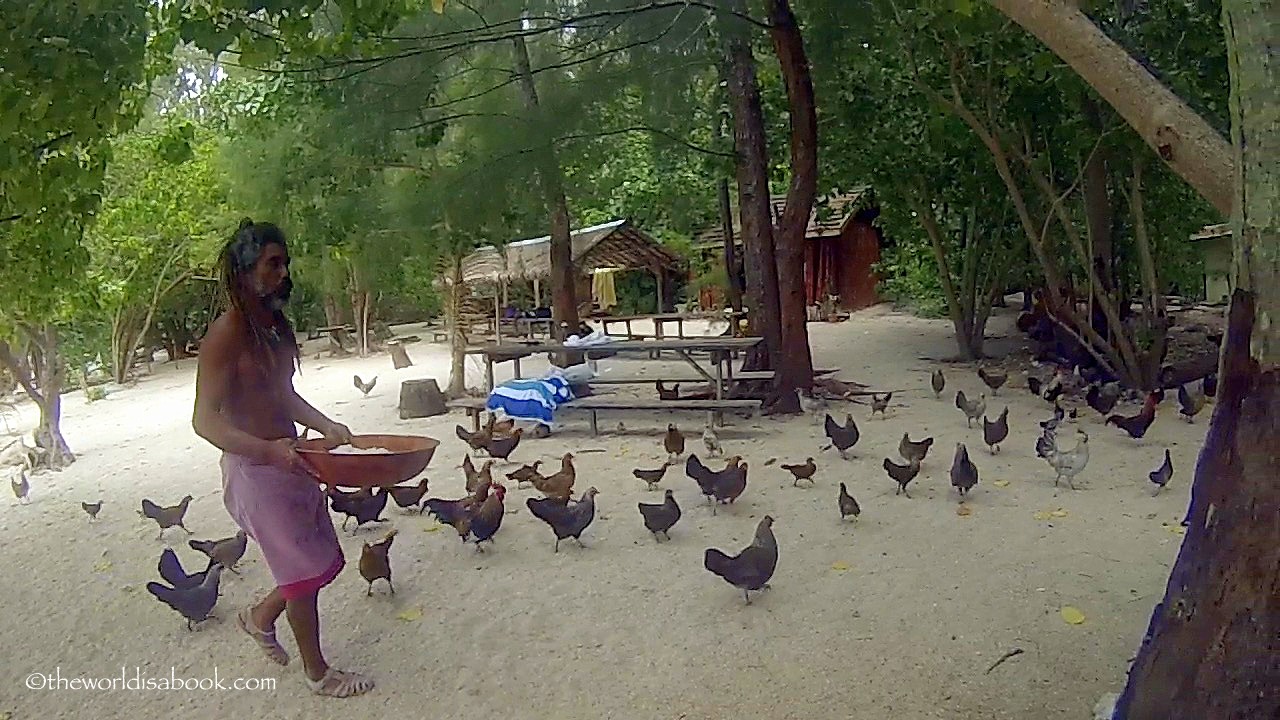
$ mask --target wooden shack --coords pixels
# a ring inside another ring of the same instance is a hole
[[[1205,227],[1190,236],[1190,241],[1200,248],[1204,263],[1204,297],[1208,303],[1227,303],[1231,294],[1231,272],[1233,259],[1232,236],[1229,224],[1220,224]]]
[[[874,221],[878,214],[870,188],[864,187],[853,191],[819,198],[811,215],[806,232],[805,275],[806,304],[819,305],[831,294],[839,297],[838,307],[845,310],[858,310],[878,303],[877,285],[878,279],[873,268],[880,259],[881,234]],[[724,240],[723,229],[718,224],[697,234],[694,249],[721,259]],[[780,221],[785,205],[785,196],[772,196],[771,201],[775,226]],[[734,243],[741,248],[740,220],[735,208],[733,215]]]

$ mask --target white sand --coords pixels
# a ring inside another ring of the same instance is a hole
[[[1208,414],[1188,426],[1168,400],[1145,441],[1136,443],[1087,412],[1077,424],[1091,434],[1092,459],[1075,492],[1052,487],[1052,473],[1031,449],[1047,404],[1027,394],[1021,375],[988,408],[992,418],[1009,402],[1012,432],[1003,452],[993,458],[950,400],[958,387],[973,395],[982,387],[970,368],[949,364],[946,397],[936,401],[926,387],[932,365],[918,358],[951,354],[948,326],[874,308],[841,325],[810,325],[817,365],[840,367],[843,378],[899,389],[887,420],[868,421],[866,405],[849,405],[864,432],[855,459],[845,462],[823,447],[821,417],[731,419],[722,436],[726,451],[752,463],[748,490],[733,509],[713,517],[678,467],[664,479],[686,511],[669,542],[657,546],[642,526],[635,503],[661,499],[629,474],[632,467],[655,467],[663,458],[659,436],[669,417],[655,413],[602,416],[602,430],[626,424],[626,433],[590,438],[582,414],[565,415],[569,427],[546,440],[525,439],[512,458],[551,462],[569,448],[579,455],[577,492],[597,486],[599,514],[582,550],[569,541],[554,555],[552,533],[523,507],[532,490],[508,489],[508,516],[493,548],[481,556],[430,520],[388,507],[391,523],[342,537],[349,565],[322,597],[325,648],[335,665],[370,672],[380,685],[367,699],[332,701],[308,696],[286,622],[279,631],[295,662],[284,670],[270,664],[234,624],[234,612],[268,587],[269,575],[252,543],[239,576],[225,574],[217,620],[189,633],[180,617],[145,592],[161,549],[170,542],[186,565],[204,566],[179,528],[156,540],[156,525],[136,514],[142,496],[167,505],[193,494],[187,523],[196,538],[226,537],[235,530],[221,503],[216,451],[190,430],[194,361],[159,366],[157,374],[89,406],[79,393],[66,396],[64,428],[80,460],[65,472],[34,475],[30,506],[1,502],[0,644],[8,661],[0,693],[0,717],[47,718],[399,717],[610,718],[1082,718],[1102,692],[1118,689],[1179,546],[1178,526]],[[388,357],[306,360],[297,387],[310,401],[359,433],[421,433],[444,441],[427,471],[433,496],[461,495],[463,445],[452,432],[461,415],[400,422],[396,413],[399,379],[448,375],[443,346],[420,343],[408,347],[416,366],[394,372]],[[144,676],[235,677],[278,677],[278,689],[269,692],[31,691],[22,686],[29,672],[115,677],[123,666]],[[773,514],[782,556],[771,589],[745,608],[740,593],[701,567],[704,548],[741,549],[762,513]],[[896,496],[879,463],[895,453],[903,429],[938,438],[909,499]],[[379,539],[392,524],[401,531],[391,552],[397,595],[379,584],[369,599],[355,565],[362,541]],[[958,516],[946,472],[957,440],[965,440],[982,474],[967,517]],[[765,460],[800,461],[812,454],[819,464],[816,489],[794,488],[786,473]],[[1176,470],[1170,488],[1153,498],[1146,476],[1169,446]],[[864,510],[858,523],[838,523],[836,485],[846,480]],[[703,417],[676,413],[696,452]],[[377,372],[381,382],[363,399],[350,376]],[[90,525],[78,502],[105,499],[99,522]],[[1082,609],[1084,625],[1067,625],[1058,614],[1064,604]],[[988,675],[985,668],[1014,646],[1026,650]],[[992,321],[993,334],[1012,331],[1008,310]],[[1021,341],[1016,334],[989,347],[997,352]]]

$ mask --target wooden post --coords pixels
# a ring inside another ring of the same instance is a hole
[[[665,294],[664,290],[665,278],[665,271],[660,267],[656,267],[652,269],[656,282],[656,292],[657,298],[656,313],[661,314],[665,312]]]
[[[540,278],[535,276],[532,281],[533,283],[533,290],[535,305],[535,307],[541,307],[542,305],[541,291]]]
[[[499,297],[499,286],[495,284],[493,296],[495,308],[494,309],[494,323],[495,340],[496,344],[502,344],[501,323],[501,305]]]

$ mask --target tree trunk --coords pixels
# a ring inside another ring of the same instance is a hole
[[[740,261],[737,255],[736,242],[733,229],[731,204],[729,190],[729,183],[728,179],[722,179],[718,185],[720,213],[723,235],[723,257],[727,280],[726,292],[730,306],[734,312],[742,312],[743,290],[740,281]]]
[[[461,307],[464,288],[462,274],[462,266],[463,254],[455,253],[451,258],[449,264],[450,281],[448,285],[448,294],[445,300],[445,313],[450,346],[450,375],[446,393],[449,398],[459,398],[465,394],[465,362],[466,338],[460,323]]]
[[[780,304],[768,179],[769,165],[762,105],[749,29],[735,13],[746,14],[746,0],[721,0],[722,12],[718,13],[717,20],[724,42],[728,81],[728,91],[733,114],[739,208],[745,255],[746,290],[750,333],[765,338],[746,359],[744,370],[775,370],[781,366]]]
[[[22,327],[31,345],[33,363],[18,358],[7,343],[0,339],[0,360],[10,371],[40,410],[39,422],[34,434],[37,445],[45,450],[44,462],[52,469],[60,470],[76,460],[60,431],[61,407],[61,389],[66,374],[58,346],[56,330],[50,324],[34,328],[27,326]]]
[[[814,89],[802,34],[788,0],[764,0],[775,52],[778,58],[787,93],[791,128],[790,139],[791,180],[776,239],[781,341],[787,350],[778,369],[773,412],[801,412],[796,390],[809,394],[813,383],[813,365],[807,330],[807,307],[804,273],[807,228],[817,193],[817,124]]]
[[[1280,58],[1271,50],[1280,44],[1277,0],[1224,0],[1224,19],[1231,72],[1232,138],[1237,198],[1233,215],[1235,289],[1228,314],[1217,401],[1197,467],[1186,523],[1189,527],[1161,602],[1156,608],[1114,716],[1126,720],[1186,718],[1272,718],[1280,716],[1277,663],[1280,653],[1280,524],[1276,520],[1280,491],[1275,474],[1280,460],[1280,334],[1280,196],[1280,126],[1275,121],[1275,108],[1280,105]]]
[[[1207,122],[1099,28],[1072,2],[1065,0],[990,0],[991,4],[1036,37],[1070,66],[1104,98],[1169,166],[1226,217],[1232,212],[1232,148]]]
[[[568,334],[577,333],[579,325],[576,296],[576,276],[573,262],[570,215],[563,186],[563,174],[552,140],[549,136],[538,149],[538,175],[550,214],[550,276],[553,320]],[[515,70],[522,99],[526,109],[537,127],[547,128],[539,100],[526,44],[522,35],[513,38]]]

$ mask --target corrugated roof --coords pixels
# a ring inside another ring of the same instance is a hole
[[[861,207],[862,200],[869,194],[870,186],[863,186],[846,193],[819,198],[810,217],[805,238],[810,240],[840,236],[846,225],[856,214]],[[707,228],[697,234],[694,241],[694,248],[718,247],[723,245],[723,229],[718,223],[713,227]],[[775,195],[770,198],[774,225],[779,222],[784,211],[786,199],[786,195]],[[740,244],[741,232],[740,217],[735,208],[732,217],[735,240]]]
[[[571,235],[574,263],[581,272],[606,267],[629,269],[676,266],[680,259],[646,233],[630,224],[627,220],[615,220],[610,222],[573,231]],[[489,246],[479,248],[463,260],[463,280],[467,283],[506,281],[546,277],[550,269],[550,235],[515,241],[500,248]]]

